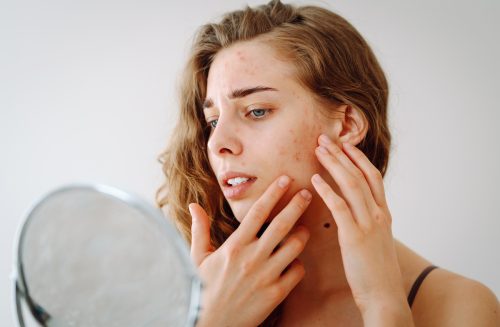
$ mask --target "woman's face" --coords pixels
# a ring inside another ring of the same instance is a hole
[[[323,171],[314,153],[319,135],[331,128],[332,120],[327,121],[319,112],[318,103],[311,92],[297,82],[293,65],[280,59],[277,53],[270,45],[257,41],[248,41],[236,44],[219,52],[216,56],[209,72],[204,113],[208,124],[214,126],[208,141],[208,155],[211,166],[224,194],[236,218],[241,222],[252,205],[275,179],[284,174],[290,176],[293,180],[290,188],[271,214],[271,218],[285,206],[296,192],[303,188],[313,189],[310,182],[311,175]],[[229,185],[239,182],[244,183],[234,186]]]

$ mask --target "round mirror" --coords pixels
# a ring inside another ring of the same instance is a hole
[[[159,210],[122,191],[104,186],[69,186],[57,190],[42,198],[29,212],[19,231],[16,256],[15,297],[18,320],[21,326],[30,325],[30,321],[45,326],[194,326],[198,313],[200,293],[200,283],[190,259],[187,245],[170,222],[165,218]]]

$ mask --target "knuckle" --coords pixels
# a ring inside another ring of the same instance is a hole
[[[232,244],[225,247],[225,253],[227,258],[232,261],[233,260],[240,255],[241,251],[241,247],[238,242],[233,242]]]
[[[255,261],[250,259],[251,260],[246,260],[241,263],[240,268],[240,273],[244,276],[248,276],[252,275],[255,269]]]
[[[387,219],[387,221],[390,227],[391,225],[392,227],[392,216],[389,214],[386,219]]]
[[[292,208],[296,211],[300,212],[306,209],[307,205],[306,207],[305,199],[303,199],[301,195],[298,194],[292,203]]]
[[[385,223],[386,223],[389,225],[393,224],[392,223],[392,216],[383,210],[378,208],[374,211],[376,212],[373,214],[374,218],[375,221],[382,224]]]
[[[294,237],[290,237],[289,245],[293,253],[301,252],[304,247],[306,242],[302,239],[296,236],[292,236]]]
[[[382,181],[383,179],[381,172],[377,169],[378,168],[373,167],[370,173],[373,179],[377,181]]]
[[[260,217],[260,216],[264,215],[265,211],[265,205],[260,201],[259,201],[255,203],[252,209],[255,214]]]
[[[338,156],[342,154],[343,154],[343,152],[341,148],[337,146],[334,146],[330,148],[329,151],[331,151],[334,155]]]
[[[345,201],[341,198],[339,196],[335,196],[331,193],[330,192],[327,196],[328,202],[332,203],[334,208],[338,209],[342,209],[345,205]]]
[[[348,235],[343,235],[343,239],[344,237],[346,240],[346,244],[355,245],[361,244],[363,242],[364,238],[365,235],[363,231],[360,230],[360,231],[351,235],[347,236]]]
[[[385,215],[381,210],[377,209],[373,215],[375,221],[379,222],[383,222],[385,219]]]
[[[281,235],[285,235],[288,231],[289,230],[289,226],[284,222],[283,221],[279,221],[274,228],[275,235],[276,234]]]
[[[355,178],[348,178],[346,181],[346,186],[351,189],[358,189],[359,187],[359,183],[357,179]]]
[[[358,179],[364,179],[364,175],[362,171],[356,168],[355,170],[354,168],[354,173],[353,173],[355,178]]]
[[[272,286],[271,286],[268,291],[269,293],[268,295],[271,302],[276,303],[281,302],[281,301],[286,295],[286,291],[287,291],[283,285],[277,284]]]
[[[297,276],[297,280],[299,280],[303,278],[305,274],[305,269],[304,265],[300,262],[296,262],[295,267]]]
[[[266,289],[268,287],[269,283],[269,282],[266,278],[262,278],[260,279],[255,279],[253,283],[249,283],[249,286],[252,292],[252,293],[259,292]]]

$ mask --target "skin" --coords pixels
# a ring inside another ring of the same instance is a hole
[[[442,269],[432,272],[422,285],[411,312],[406,297],[415,278],[430,263],[393,238],[391,230],[392,218],[386,201],[382,178],[379,172],[355,146],[365,137],[368,126],[358,110],[346,105],[328,108],[339,113],[337,119],[327,119],[320,115],[320,102],[295,79],[293,66],[284,60],[267,44],[256,40],[239,43],[219,52],[212,63],[208,79],[206,120],[215,126],[208,142],[208,156],[215,175],[227,170],[244,172],[258,178],[242,198],[227,200],[241,225],[218,250],[210,247],[208,216],[200,205],[190,204],[193,219],[191,252],[205,285],[199,326],[256,326],[283,300],[284,312],[281,323],[285,326],[363,325],[368,326],[450,326],[473,325],[495,326],[498,322],[498,301],[488,289],[480,284]],[[275,90],[258,92],[235,99],[230,96],[234,90],[252,88],[258,86],[270,87]],[[480,303],[475,310],[456,310],[464,304],[464,298],[472,297]],[[265,221],[271,222],[261,238],[255,236]],[[279,176],[289,176],[290,182],[284,187],[279,187]],[[313,196],[310,200],[300,194],[303,190]]]

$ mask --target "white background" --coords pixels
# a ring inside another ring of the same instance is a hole
[[[244,1],[182,1],[181,5],[159,0],[14,1],[1,0],[0,5],[0,290],[0,316],[2,326],[12,324],[10,275],[15,231],[18,224],[33,201],[54,188],[70,182],[97,182],[115,186],[138,194],[153,204],[155,190],[164,181],[156,157],[163,149],[176,117],[176,86],[193,33],[198,26],[229,10],[242,8]],[[391,85],[390,119],[394,142],[389,172],[385,182],[394,223],[395,236],[437,265],[483,282],[500,296],[500,196],[497,188],[500,183],[500,148],[498,144],[500,55],[500,1],[470,1],[367,1],[339,0],[312,3],[323,5],[343,15],[366,37],[383,65]]]

